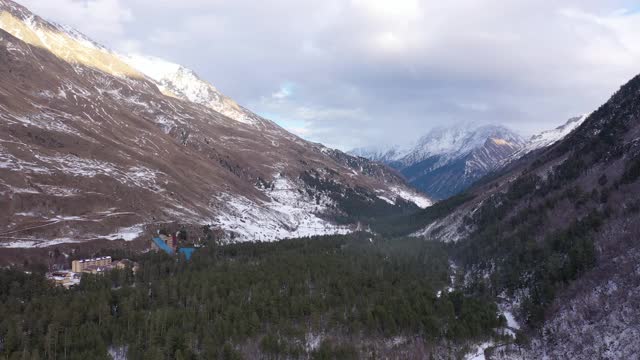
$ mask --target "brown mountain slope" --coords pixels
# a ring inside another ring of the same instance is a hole
[[[429,201],[407,186],[403,179],[391,170],[300,139],[269,121],[252,114],[253,122],[235,121],[206,106],[163,94],[153,81],[122,62],[119,57],[75,33],[43,20],[13,2],[0,1],[0,48],[0,234],[2,247],[29,247],[90,240],[97,238],[132,240],[169,223],[177,222],[192,225],[212,224],[226,230],[228,235],[248,239],[272,240],[277,238],[348,231],[348,227],[336,225],[332,218],[353,224],[359,215],[353,208],[360,208],[365,216],[414,208],[413,199],[425,207]]]

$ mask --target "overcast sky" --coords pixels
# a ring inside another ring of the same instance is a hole
[[[114,50],[158,56],[187,66],[240,103],[305,138],[344,149],[365,145],[411,141],[434,126],[464,121],[503,124],[526,135],[558,125],[570,117],[594,110],[625,82],[640,71],[640,8],[636,1],[618,0],[517,0],[453,0],[447,1],[387,0],[17,0],[43,17],[73,26]]]

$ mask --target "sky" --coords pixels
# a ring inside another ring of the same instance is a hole
[[[156,56],[187,66],[241,104],[307,139],[345,150],[355,147],[410,143],[433,127],[457,123],[502,124],[526,136],[564,123],[568,118],[593,111],[627,81],[640,72],[640,3],[626,0],[523,0],[515,1],[493,0],[322,0],[17,0],[41,16],[73,27],[116,51]]]

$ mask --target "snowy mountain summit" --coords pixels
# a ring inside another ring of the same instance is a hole
[[[161,91],[167,95],[175,97],[208,107],[230,118],[243,123],[250,124],[257,124],[262,120],[254,114],[240,106],[232,99],[223,94],[211,84],[201,78],[193,71],[180,65],[155,57],[136,54],[130,55],[121,55],[121,59],[138,71],[142,73],[155,82]]]
[[[523,145],[523,140],[519,135],[503,126],[495,125],[485,125],[481,126],[465,123],[456,125],[449,127],[439,127],[432,130],[420,139],[415,147],[409,153],[399,160],[405,166],[411,166],[418,163],[435,156],[441,157],[440,162],[443,164],[452,160],[461,158],[470,155],[474,150],[484,147],[489,139],[496,145],[512,149],[518,148]],[[493,166],[489,163],[487,163],[487,169]]]
[[[565,124],[553,129],[544,131],[525,140],[518,134],[503,126],[497,125],[476,125],[469,123],[462,123],[447,127],[438,127],[431,130],[414,143],[409,145],[401,145],[366,147],[352,150],[350,154],[387,164],[397,169],[414,185],[436,199],[446,198],[464,190],[481,177],[495,171],[535,150],[547,147],[562,139],[583,123],[587,114],[569,119]]]
[[[413,148],[413,146],[387,145],[379,145],[377,146],[363,147],[352,149],[349,154],[369,159],[370,160],[390,164],[394,163],[408,154]]]
[[[436,198],[445,198],[465,189],[475,180],[496,169],[512,154],[522,148],[524,141],[519,135],[505,127],[497,125],[476,125],[468,123],[462,123],[451,126],[434,128],[413,144],[405,147],[401,145],[391,146],[387,148],[363,148],[352,150],[351,154],[364,157],[376,161],[383,162],[398,169],[412,184]]]

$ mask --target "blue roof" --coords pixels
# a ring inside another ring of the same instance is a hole
[[[197,249],[193,248],[180,248],[179,251],[180,254],[184,254],[185,257],[187,261],[190,260],[191,257],[193,253]]]
[[[152,238],[153,241],[157,246],[168,254],[170,255],[174,254],[174,253],[173,249],[168,246],[163,240],[158,237],[156,237]]]

